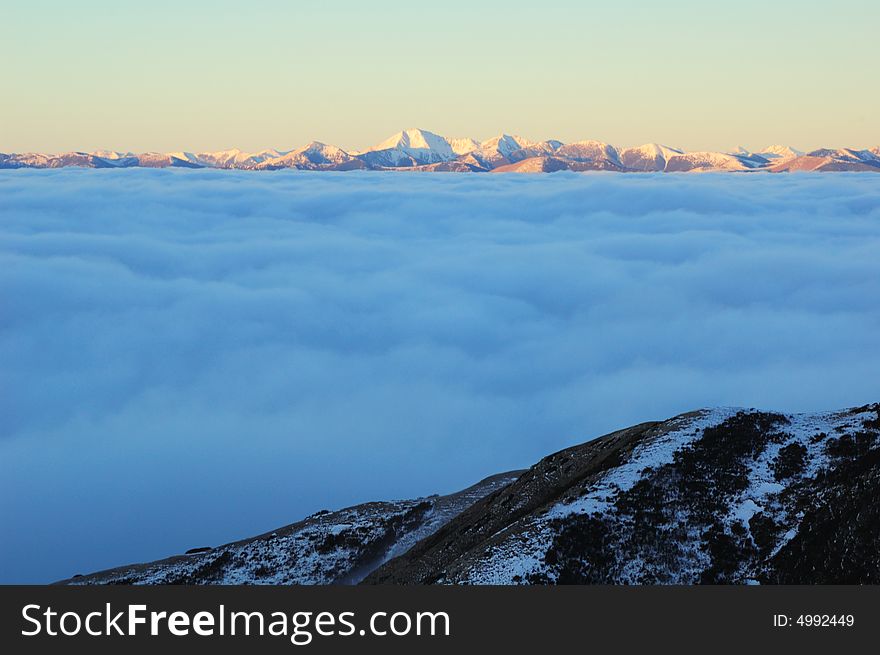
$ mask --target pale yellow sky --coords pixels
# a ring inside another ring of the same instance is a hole
[[[537,139],[601,139],[624,147],[654,141],[690,149],[760,148],[779,142],[805,149],[827,146],[867,147],[880,143],[877,117],[880,5],[876,0],[699,2],[695,0],[513,3],[496,1],[291,3],[277,0],[242,2],[114,2],[97,0],[69,3],[36,0],[0,8],[3,42],[3,100],[0,104],[0,152],[114,149],[142,151],[292,148],[316,138],[349,149],[366,147],[405,127],[421,127],[448,136],[489,137],[503,131]]]

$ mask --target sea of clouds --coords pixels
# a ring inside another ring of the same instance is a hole
[[[704,406],[731,405],[795,411],[831,409],[880,400],[880,177],[864,174],[784,175],[670,175],[560,174],[536,176],[65,169],[2,172],[0,188],[0,582],[42,582],[264,532],[318,510],[369,500],[454,491],[492,473],[529,465],[547,453],[627,425]]]

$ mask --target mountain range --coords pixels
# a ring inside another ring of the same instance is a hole
[[[61,581],[72,584],[508,584],[880,584],[880,403],[833,412],[790,414],[735,408],[702,409],[664,420],[638,424],[549,455],[527,470],[495,475],[457,494],[400,501],[371,503],[336,511],[322,511],[299,522],[256,537],[220,546],[197,548],[169,559],[123,567]]]
[[[163,167],[262,170],[291,169],[333,171],[364,169],[463,172],[552,172],[561,170],[582,171],[600,170],[620,172],[724,172],[853,171],[880,172],[880,146],[865,149],[827,148],[805,152],[787,146],[773,145],[755,153],[739,147],[735,152],[692,152],[657,144],[622,149],[600,141],[589,140],[567,143],[556,140],[534,141],[505,134],[480,142],[469,138],[450,139],[422,129],[406,129],[365,150],[349,150],[315,141],[295,150],[284,151],[271,149],[257,152],[244,152],[237,149],[214,152],[135,153],[114,151],[0,154],[0,168],[55,168],[73,166],[93,168]]]

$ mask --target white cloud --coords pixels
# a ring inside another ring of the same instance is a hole
[[[811,411],[880,400],[880,185],[868,175],[707,176],[326,174],[151,170],[9,171],[0,175],[0,522],[0,581],[42,581],[258,533],[318,509],[373,499],[453,490],[494,471],[528,465],[548,452],[626,425],[716,403]]]

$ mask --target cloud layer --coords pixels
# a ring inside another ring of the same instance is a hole
[[[505,176],[266,173],[155,170],[63,171],[9,171],[0,175],[0,423],[0,582],[39,582],[258,533],[317,510],[366,500],[454,490],[490,473],[528,465],[548,452],[619,427],[707,405],[745,405],[796,411],[828,409],[880,400],[880,185],[872,175],[630,176],[602,175]]]

